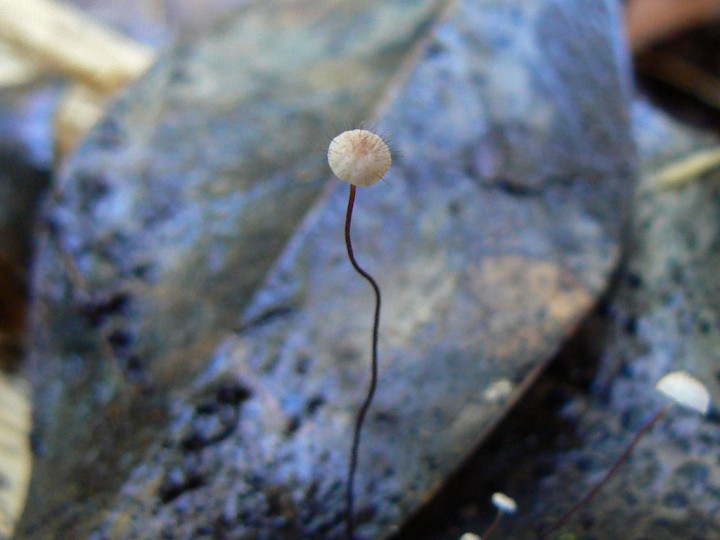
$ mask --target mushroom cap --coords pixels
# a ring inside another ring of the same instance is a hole
[[[340,133],[331,142],[328,149],[328,162],[334,174],[340,179],[356,186],[370,186],[382,179],[389,169],[392,162],[391,153],[388,146],[382,138],[371,131],[360,129],[355,129]]]
[[[676,371],[663,376],[654,387],[659,391],[672,399],[679,404],[686,407],[697,411],[704,415],[708,413],[710,406],[711,399],[708,391],[704,384],[684,371]]]
[[[495,507],[500,511],[507,514],[511,514],[517,512],[517,505],[514,499],[513,499],[503,493],[497,492],[492,495],[492,502]]]

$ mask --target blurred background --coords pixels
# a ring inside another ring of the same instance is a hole
[[[109,103],[151,66],[157,53],[180,36],[201,32],[251,0],[37,0],[0,0],[0,497],[0,536],[10,536],[23,504],[31,465],[29,446],[30,420],[29,384],[23,372],[23,344],[27,338],[27,304],[32,295],[29,280],[38,207],[53,178],[99,118]],[[720,135],[720,0],[630,0],[625,3],[627,43],[631,49],[638,91],[682,121]]]

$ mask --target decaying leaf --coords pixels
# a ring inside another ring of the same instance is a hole
[[[50,538],[58,531],[76,538],[211,537],[340,538],[343,530],[343,485],[353,418],[366,385],[371,298],[343,257],[342,228],[346,192],[329,179],[324,152],[328,138],[344,127],[374,118],[391,136],[397,152],[387,181],[358,196],[354,229],[356,248],[386,292],[381,331],[381,380],[363,442],[358,473],[358,533],[361,538],[385,538],[422,506],[492,427],[601,294],[618,260],[627,196],[633,185],[633,151],[628,124],[628,90],[616,3],[586,0],[486,1],[315,1],[292,3],[259,3],[194,41],[179,43],[113,108],[61,175],[46,213],[53,230],[43,237],[38,254],[32,352],[35,375],[37,463],[19,538]],[[501,380],[510,392],[491,392]]]

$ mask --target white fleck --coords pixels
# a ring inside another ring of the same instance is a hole
[[[708,413],[710,405],[710,395],[705,385],[695,378],[683,371],[675,371],[666,375],[659,380],[655,388],[681,405],[699,412],[704,415]]]
[[[509,397],[513,389],[512,383],[507,379],[499,379],[495,381],[484,391],[483,396],[487,401],[493,402],[497,402],[506,398]]]
[[[507,514],[512,514],[516,512],[517,508],[517,504],[513,499],[506,495],[499,492],[497,492],[492,495],[492,502],[495,507],[500,511]]]

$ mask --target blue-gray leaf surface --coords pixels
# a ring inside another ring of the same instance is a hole
[[[386,538],[423,505],[476,446],[601,294],[619,257],[626,198],[633,184],[633,151],[628,126],[626,73],[616,8],[611,1],[461,1],[445,7],[441,2],[376,1],[259,4],[198,41],[178,45],[111,111],[61,177],[47,212],[53,226],[38,250],[34,344],[38,460],[30,500],[18,537],[51,537],[59,530],[76,537],[147,538],[340,538],[343,530],[343,491],[352,425],[367,385],[372,298],[366,284],[351,271],[342,240],[346,187],[326,180],[323,134],[381,112],[378,128],[390,132],[397,155],[387,181],[359,193],[353,231],[358,259],[377,277],[384,292],[380,345],[380,386],[361,446],[357,491],[359,538]]]

